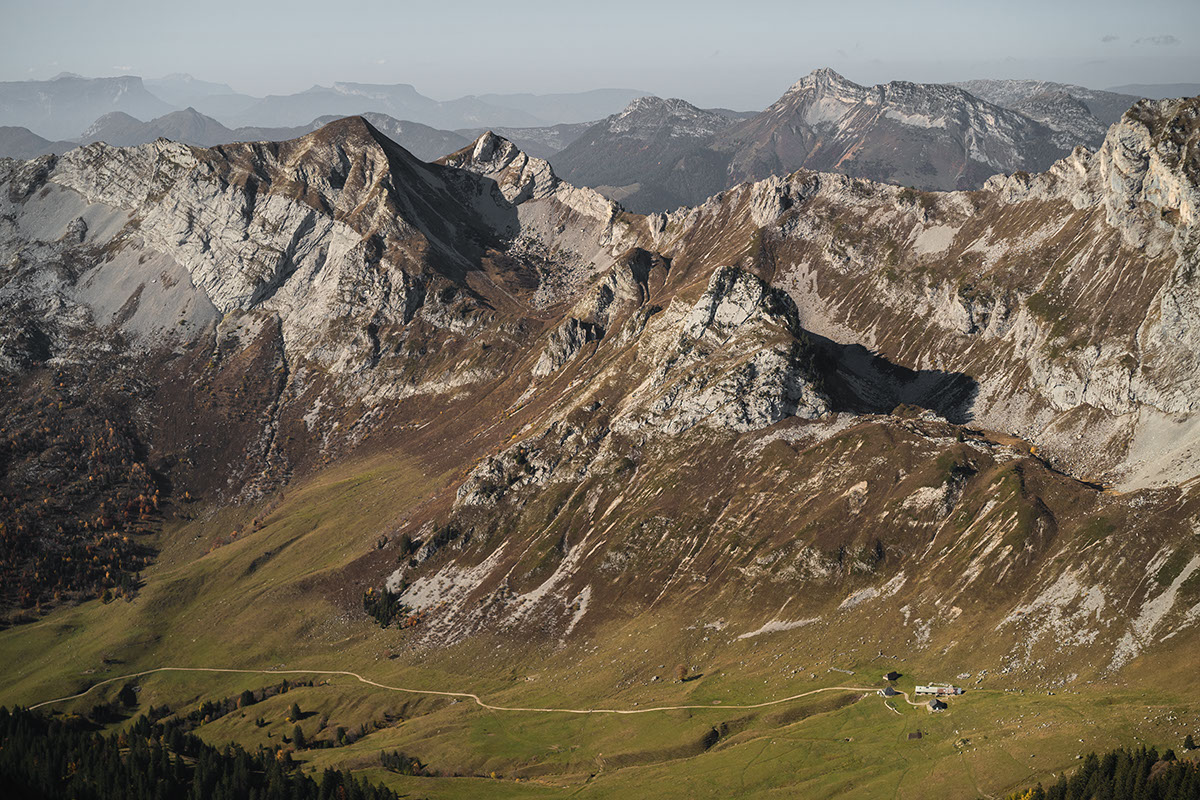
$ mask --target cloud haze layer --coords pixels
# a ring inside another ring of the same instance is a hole
[[[619,0],[590,4],[526,0],[501,4],[471,0],[457,3],[272,0],[250,3],[225,0],[186,5],[135,0],[110,0],[103,5],[79,0],[26,1],[4,11],[6,28],[14,33],[0,52],[0,80],[44,79],[65,70],[93,76],[125,72],[151,77],[182,71],[253,94],[288,93],[337,80],[413,84],[425,94],[442,99],[473,93],[526,91],[549,92],[620,86],[685,97],[700,104],[752,108],[768,103],[793,81],[816,67],[831,66],[862,84],[889,80],[946,81],[985,77],[1033,77],[1102,87],[1115,84],[1200,81],[1200,4],[1190,0],[1150,0],[1146,2],[1010,2],[1006,4],[921,1],[902,4],[872,0],[851,5],[773,0],[658,2]]]

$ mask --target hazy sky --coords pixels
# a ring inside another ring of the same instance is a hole
[[[422,93],[440,99],[486,92],[545,92],[621,86],[685,98],[703,105],[761,108],[811,69],[829,65],[861,84],[891,80],[944,81],[982,77],[1030,77],[1104,87],[1123,83],[1200,82],[1200,0],[1059,0],[792,2],[765,0],[658,2],[654,0],[371,2],[359,0],[211,0],[186,4],[163,0],[1,0],[5,34],[0,54],[0,80],[45,79],[65,70],[90,76],[132,74],[153,77],[181,71],[253,94],[286,93],[337,80],[413,84]]]

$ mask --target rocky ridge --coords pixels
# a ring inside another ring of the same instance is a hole
[[[1119,121],[1123,114],[1140,98],[1136,95],[1110,91],[1095,90],[1076,85],[1034,80],[972,80],[953,84],[990,103],[1025,113],[1057,130],[1068,129],[1079,120],[1078,110],[1080,105],[1100,128],[1102,140],[1104,130]],[[1043,105],[1044,100],[1060,101],[1065,98],[1072,102],[1055,105]],[[1099,140],[1093,143],[1085,141],[1088,146],[1098,146]]]

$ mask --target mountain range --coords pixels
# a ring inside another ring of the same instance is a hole
[[[977,82],[975,89],[998,100],[991,102],[956,86],[897,82],[871,87],[857,85],[827,68],[803,78],[766,110],[741,121],[702,118],[699,110],[680,101],[654,101],[643,98],[589,130],[552,159],[557,169],[568,179],[599,188],[634,211],[651,212],[697,203],[714,193],[740,183],[802,168],[831,171],[924,189],[945,190],[978,188],[995,173],[1042,170],[1077,145],[1098,146],[1109,126],[1136,98],[1077,90],[1097,108],[1098,118],[1078,99],[1060,92],[1051,99],[1044,84]]]
[[[1000,502],[1001,484],[973,479],[1007,462],[1043,476],[1046,505],[1084,494],[1095,507],[1121,507],[1087,487],[1102,480],[1131,493],[1181,483],[1200,471],[1188,454],[1194,359],[1190,317],[1163,313],[1189,292],[1185,268],[1196,210],[1190,173],[1197,104],[1141,102],[1114,128],[1096,156],[1079,150],[1043,176],[994,177],[979,195],[935,195],[809,170],[744,185],[672,215],[631,216],[597,193],[561,182],[548,165],[490,133],[434,164],[423,164],[362,118],[339,120],[289,143],[196,149],[161,140],[129,150],[98,144],[6,168],[9,217],[4,364],[19,383],[70,364],[102,366],[100,381],[148,359],[190,392],[164,395],[153,387],[128,419],[189,420],[184,427],[154,423],[137,434],[175,485],[226,500],[252,501],[295,471],[315,468],[317,456],[353,448],[363,436],[451,401],[494,413],[524,409],[505,429],[518,434],[466,473],[453,504],[405,524],[415,538],[434,520],[458,530],[543,530],[566,511],[538,518],[534,500],[566,474],[602,476],[622,458],[652,458],[656,475],[668,469],[675,441],[718,442],[794,420],[895,426],[937,451],[953,424],[1013,432],[1038,444],[1039,458],[1006,450],[982,434],[957,457],[966,465],[926,493],[951,510],[922,524],[936,531],[962,509],[963,490]],[[1027,545],[1048,558],[1075,524],[1034,507],[1011,518],[976,510],[979,532],[997,525],[1031,537],[1057,526],[1060,538]],[[901,405],[929,409],[935,434],[888,416]],[[447,437],[436,450],[454,461],[467,432],[438,429],[416,437]],[[189,438],[192,429],[214,432],[223,446],[198,451]],[[256,387],[245,399],[218,396],[241,375]],[[1169,429],[1176,441],[1166,454],[1144,449]],[[1037,226],[1009,227],[1035,206],[1041,209]],[[1036,568],[1016,594],[1038,591]],[[487,556],[486,536],[463,557]]]
[[[318,129],[340,117],[332,115],[318,118],[305,125],[290,128],[246,127],[230,129],[215,120],[190,108],[143,123],[121,112],[113,112],[102,117],[81,136],[81,143],[88,144],[101,141],[116,146],[134,146],[148,143],[160,138],[205,147],[237,142],[279,140],[295,138]],[[438,130],[418,123],[398,120],[383,114],[367,113],[362,116],[392,139],[423,160],[432,160],[461,147],[471,140],[454,132]]]
[[[371,84],[340,82],[327,86],[314,86],[302,92],[258,98],[236,92],[228,85],[199,80],[182,73],[144,82],[140,77],[90,78],[65,73],[49,81],[0,82],[0,125],[28,128],[37,135],[59,139],[75,138],[105,114],[120,112],[143,121],[190,108],[229,127],[297,128],[321,117],[368,113],[382,114],[428,126],[449,129],[485,127],[538,127],[593,121],[620,108],[644,92],[621,89],[602,89],[576,93],[469,96],[441,102],[422,95],[410,84]]]
[[[1056,124],[950,86],[896,82],[867,88],[819,70],[753,116],[640,97],[542,160],[492,130],[431,146],[458,148],[429,162],[387,135],[415,136],[410,123],[382,117],[336,118],[290,138],[196,146],[161,138],[125,148],[101,141],[0,166],[0,567],[2,700],[27,706],[60,697],[64,717],[166,708],[212,741],[277,751],[320,768],[373,770],[416,794],[551,796],[1003,795],[1072,769],[1090,748],[1178,740],[1200,717],[1188,683],[1200,641],[1200,455],[1200,98],[1134,101],[1093,147],[1067,145],[1104,106],[1060,87],[981,87]],[[967,689],[939,710],[913,700],[918,684],[953,680]],[[225,138],[196,111],[157,127]],[[439,775],[391,775],[401,751]],[[142,137],[142,124],[117,115],[101,129]],[[180,667],[242,672],[181,676]]]
[[[439,128],[452,129],[480,127],[537,127],[593,121],[645,93],[622,89],[604,89],[573,93],[547,94],[495,94],[463,97],[448,101],[436,101],[422,95],[409,84],[386,85],[338,82],[328,87],[318,86],[291,95],[272,95],[250,103],[242,111],[220,117],[235,124],[275,127],[297,126],[322,116],[343,116],[368,112],[378,113]],[[211,96],[201,104],[212,104]]]
[[[202,104],[208,101],[230,101],[234,98],[243,98],[247,105],[254,100],[248,96],[240,94],[227,84],[201,80],[185,73],[176,73],[155,79],[146,79],[142,82],[151,93],[173,106],[186,108],[198,103]]]
[[[1130,95],[1039,81],[970,81],[952,86],[898,82],[872,87],[859,86],[828,69],[817,71],[796,83],[775,103],[760,113],[704,110],[679,99],[662,99],[625,90],[601,90],[573,95],[485,95],[441,103],[419,95],[412,86],[339,83],[290,95],[247,100],[234,117],[260,122],[231,127],[193,106],[144,121],[124,110],[110,111],[90,124],[75,140],[129,146],[164,138],[204,146],[244,141],[294,138],[346,114],[367,114],[378,127],[423,159],[433,160],[489,130],[508,138],[533,157],[553,159],[556,168],[568,181],[598,189],[631,210],[648,213],[696,203],[737,183],[808,167],[925,189],[978,188],[992,173],[1041,170],[1076,146],[1098,147],[1111,124],[1137,99]],[[228,102],[235,93],[228,87],[176,75],[153,84],[174,100]],[[13,129],[0,138],[0,155],[23,157],[64,150],[64,144],[38,140],[37,134]],[[623,110],[597,122],[573,121],[544,126],[534,115],[575,120],[635,97]],[[72,75],[64,86],[78,92],[82,79]]]

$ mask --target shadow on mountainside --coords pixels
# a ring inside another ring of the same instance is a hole
[[[974,404],[979,389],[977,381],[967,374],[937,370],[915,370],[896,364],[858,344],[841,344],[808,331],[808,336],[817,354],[817,368],[825,379],[825,388],[835,411],[865,414],[890,414],[898,405],[907,404],[931,410],[952,423],[963,424],[972,421]]]

